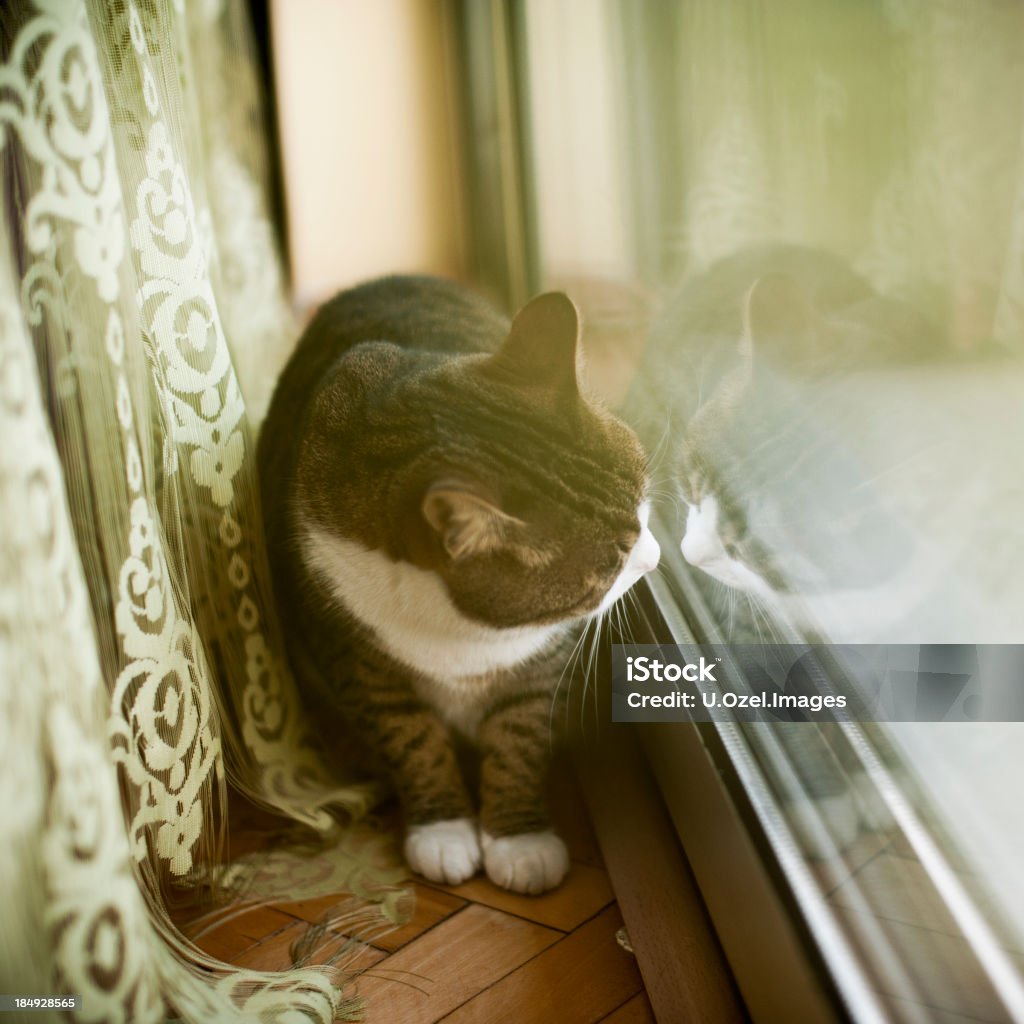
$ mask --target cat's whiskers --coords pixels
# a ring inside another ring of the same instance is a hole
[[[651,570],[645,575],[656,575],[668,582],[674,578],[674,574],[670,574],[669,569],[660,562],[653,570]],[[633,600],[637,600],[635,596]]]
[[[630,603],[630,610],[635,618],[643,617],[643,610],[633,588],[631,588],[624,596]],[[660,571],[660,565],[652,571]]]
[[[753,619],[761,644],[785,641],[785,635],[776,626],[774,617],[768,606],[758,595],[747,593],[746,597],[751,609]],[[761,626],[762,621],[768,632],[770,638],[766,641]]]
[[[591,622],[593,628],[588,637],[587,643],[581,654],[580,665],[583,688],[580,697],[580,729],[584,727],[586,706],[594,665],[595,655],[600,642],[601,627],[604,613],[594,616]]]
[[[600,648],[604,622],[607,610],[594,617],[595,632],[589,648],[584,676],[584,684],[580,707],[580,724],[581,732],[585,733],[585,719],[587,699],[590,691],[590,686],[592,675],[595,680],[595,707],[596,705],[596,683],[595,666]]]
[[[600,730],[600,696],[597,689],[600,681],[599,664],[603,641],[624,643],[629,641],[630,635],[625,600],[632,602],[633,609],[639,613],[640,607],[631,587],[615,602],[602,612],[588,619],[571,657],[574,664],[583,665],[583,691],[580,701],[580,729],[585,731],[587,701],[590,694],[591,681],[593,681],[594,720],[595,732]],[[592,637],[589,632],[592,623],[594,628]],[[582,649],[586,639],[586,651]]]
[[[650,497],[660,498],[664,500],[672,500],[676,497],[677,492],[670,481],[666,481],[664,486],[660,486],[655,484],[650,485],[647,490],[647,496]]]
[[[734,588],[724,583],[716,577],[708,575],[707,579],[711,581],[716,601],[724,599],[727,609],[729,601],[734,597]],[[708,642],[715,643],[727,643],[731,638],[724,630],[724,620],[717,616],[708,638]]]
[[[669,410],[666,420],[664,429],[657,443],[647,459],[648,468],[656,466],[660,463],[663,451],[672,437],[674,436],[672,429],[672,412]]]
[[[681,493],[678,489],[669,487],[659,488],[650,488],[648,492],[649,497],[656,499],[660,505],[669,505],[678,516],[681,503],[689,509],[690,503]]]
[[[764,645],[764,636],[761,627],[757,608],[749,593],[743,593],[751,613],[751,620],[756,631],[760,643]]]
[[[565,698],[566,704],[564,727],[568,727],[569,701],[574,674],[581,655],[581,651],[590,623],[588,619],[584,625],[556,683],[552,695],[551,710],[549,714],[549,744],[554,744],[554,714],[558,701],[559,691],[568,673],[568,687]]]

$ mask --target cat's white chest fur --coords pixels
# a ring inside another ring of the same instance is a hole
[[[336,600],[353,616],[371,629],[388,654],[417,673],[416,691],[447,723],[472,736],[484,711],[516,684],[516,678],[501,673],[539,654],[570,627],[570,622],[499,629],[468,619],[455,607],[440,576],[406,562],[390,560],[385,554],[340,537],[307,522],[298,523],[303,561],[327,584]],[[661,550],[648,527],[649,506],[645,501],[637,511],[642,530],[621,571],[593,615],[601,615],[646,572],[656,567]]]
[[[456,608],[439,576],[403,561],[393,561],[384,554],[306,523],[301,528],[303,558],[307,566],[322,578],[345,609],[374,632],[390,656],[425,676],[457,691],[471,681],[514,666],[539,653],[566,626],[558,624],[499,629],[468,619]]]

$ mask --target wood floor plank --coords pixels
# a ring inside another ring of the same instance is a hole
[[[618,945],[614,935],[623,922],[616,906],[612,906],[574,932],[459,1007],[445,1019],[446,1024],[487,1024],[514,1019],[522,1024],[556,1021],[560,1024],[594,1024],[642,990],[642,981],[634,957]],[[514,1008],[514,1018],[508,1015],[510,1008]]]
[[[368,1000],[365,1024],[431,1024],[452,1010],[549,947],[561,937],[559,932],[481,905],[469,905],[392,955],[359,979],[354,990]]]
[[[197,946],[212,956],[226,962],[235,962],[238,956],[269,935],[282,930],[294,922],[294,918],[269,907],[259,907],[241,913],[206,931],[208,924],[201,920],[193,922],[182,929],[185,934],[191,937]]]
[[[439,890],[469,901],[485,905],[564,932],[571,931],[596,914],[614,900],[614,896],[607,874],[603,869],[581,864],[573,864],[568,875],[559,887],[540,896],[519,895],[497,887],[485,877],[478,876],[459,886],[438,886]]]
[[[645,991],[641,991],[602,1020],[600,1024],[655,1024],[655,1018]]]

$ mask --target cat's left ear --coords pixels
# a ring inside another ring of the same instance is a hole
[[[449,556],[455,560],[476,554],[483,554],[501,547],[512,530],[522,525],[521,521],[501,510],[496,501],[475,484],[461,479],[446,478],[433,483],[424,495],[421,506],[423,517],[437,535]]]
[[[488,361],[490,371],[509,375],[521,382],[545,387],[562,394],[578,394],[577,353],[581,326],[577,308],[562,291],[541,294],[527,303],[515,317],[509,334],[502,346]]]

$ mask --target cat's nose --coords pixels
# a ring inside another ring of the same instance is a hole
[[[652,536],[642,553],[640,558],[638,567],[642,573],[647,573],[652,571],[657,568],[660,558],[660,546],[656,540]]]
[[[682,540],[680,545],[683,556],[691,565],[698,566],[714,560],[719,553],[720,545],[717,541],[717,537],[702,532],[688,531]]]

